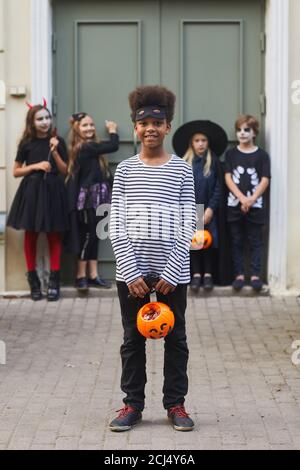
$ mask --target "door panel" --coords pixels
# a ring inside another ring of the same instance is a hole
[[[261,34],[264,29],[264,1],[256,0],[250,2],[210,0],[192,1],[162,0],[161,17],[162,28],[161,45],[162,55],[161,64],[161,82],[171,88],[177,95],[177,110],[173,126],[173,130],[184,122],[194,119],[207,119],[214,120],[224,126],[231,141],[235,141],[234,122],[238,114],[246,112],[260,117],[260,96],[263,91],[263,57],[260,44]]]
[[[55,41],[54,62],[54,87],[56,120],[60,133],[66,137],[68,129],[68,118],[75,111],[83,110],[93,115],[101,139],[107,139],[104,124],[105,119],[117,120],[121,142],[119,151],[108,156],[113,171],[118,162],[134,154],[133,131],[128,103],[128,93],[139,84],[162,84],[173,90],[177,97],[175,117],[172,126],[173,131],[184,122],[194,119],[210,119],[219,122],[226,130],[232,143],[235,138],[233,125],[237,115],[243,112],[260,116],[260,98],[264,84],[263,57],[260,47],[261,34],[263,30],[264,0],[241,2],[237,0],[171,0],[101,0],[53,0]],[[99,243],[100,273],[109,278],[114,278],[114,258],[109,240]],[[71,280],[73,276],[69,259],[65,264],[65,280]],[[172,132],[166,140],[166,149],[171,152]],[[258,142],[263,145],[263,131]]]
[[[112,155],[113,161],[119,161],[132,154],[132,145],[133,135],[128,102],[128,93],[143,81],[159,83],[159,63],[156,58],[159,47],[159,0],[148,0],[141,2],[130,0],[125,2],[119,1],[73,0],[69,1],[54,0],[54,27],[56,34],[56,51],[54,55],[55,72],[54,85],[54,94],[57,98],[57,123],[62,133],[66,135],[68,130],[68,118],[72,112],[84,109],[93,116],[101,137],[106,138],[104,123],[106,119],[117,120],[122,145],[118,153]]]
[[[87,109],[100,123],[111,116],[122,124],[120,130],[122,140],[132,140],[132,126],[128,117],[129,112],[127,95],[141,80],[141,64],[140,58],[141,36],[140,32],[141,26],[139,21],[126,22],[124,21],[94,22],[77,22],[75,26],[76,30],[77,48],[74,55],[77,57],[75,75],[75,93],[74,100],[76,110]]]
[[[182,121],[197,119],[201,116],[208,116],[229,130],[236,117],[242,110],[242,71],[240,66],[242,27],[242,22],[207,22],[196,21],[190,22],[182,22],[181,34],[182,50],[182,81],[181,85],[183,98],[182,105]],[[220,103],[224,102],[224,97],[231,97],[226,100],[226,113],[220,113]],[[221,69],[221,74],[217,73],[217,68]]]
[[[93,116],[101,139],[107,139],[104,123],[106,119],[117,121],[120,138],[120,146],[119,151],[108,156],[112,172],[120,161],[133,155],[133,128],[130,118],[130,111],[128,103],[128,94],[138,85],[145,82],[152,83],[159,83],[159,61],[157,60],[160,40],[159,0],[106,1],[88,0],[84,2],[77,0],[68,1],[54,0],[54,29],[56,37],[56,50],[54,54],[54,94],[56,98],[56,118],[58,129],[63,136],[67,137],[69,116],[75,111],[84,110]],[[99,242],[100,275],[113,279],[115,274],[115,266],[112,248],[109,239]],[[72,283],[76,262],[70,255],[65,255],[62,277],[66,283]]]

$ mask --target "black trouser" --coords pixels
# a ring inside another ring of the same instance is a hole
[[[129,290],[125,282],[118,282],[117,285],[119,298],[121,309],[122,321],[124,332],[124,341],[120,349],[122,364],[121,389],[126,395],[123,401],[128,404],[142,411],[144,407],[145,396],[144,391],[147,380],[146,371],[146,355],[145,346],[146,338],[139,333],[136,326],[136,318],[138,310],[145,304],[150,301],[149,295],[142,299],[128,299]],[[163,403],[164,408],[167,409],[174,405],[180,404],[184,403],[188,388],[187,365],[189,353],[186,340],[185,321],[186,298],[187,288],[187,284],[179,284],[176,288],[174,292],[165,296],[161,294],[157,293],[157,300],[168,305],[174,313],[175,319],[174,327],[171,333],[165,337],[164,352],[164,370]]]
[[[96,260],[98,257],[98,239],[96,231],[97,223],[99,222],[100,218],[96,216],[96,212],[93,208],[85,210],[78,211],[78,223],[79,229],[80,245],[79,260],[85,261],[90,260]]]
[[[209,249],[193,250],[190,251],[191,271],[192,277],[195,273],[206,274],[204,273],[211,274],[212,274],[213,268],[213,261],[212,257],[213,253],[212,248],[207,248]]]
[[[261,270],[262,244],[262,225],[253,223],[244,219],[239,221],[229,223],[231,235],[232,253],[234,272],[235,276],[244,274],[244,257],[243,253],[244,247],[247,241],[249,242],[250,254],[250,276],[260,276]]]

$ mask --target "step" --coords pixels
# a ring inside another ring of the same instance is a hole
[[[270,291],[268,286],[264,284],[262,291],[259,293],[254,292],[250,286],[245,286],[241,291],[237,292],[234,291],[231,286],[216,286],[211,293],[205,293],[202,289],[196,294],[188,290],[188,298],[215,297],[226,297],[230,296],[237,297],[248,297],[263,296],[265,297],[270,295]],[[113,284],[110,289],[106,289],[90,288],[88,294],[78,293],[76,288],[68,286],[61,287],[61,298],[72,298],[79,297],[77,298],[98,297],[117,297],[117,291],[116,284]],[[29,298],[29,291],[7,291],[5,292],[0,292],[0,298],[10,299],[21,298]]]

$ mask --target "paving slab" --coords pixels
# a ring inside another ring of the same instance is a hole
[[[300,298],[244,295],[239,297],[229,295],[229,291],[219,291],[214,295],[189,295],[186,315],[189,352],[189,393],[186,400],[186,408],[195,421],[195,430],[191,433],[181,433],[174,430],[169,423],[162,405],[163,341],[147,341],[147,366],[146,405],[142,422],[128,433],[112,433],[107,426],[122,404],[122,393],[119,388],[121,368],[119,350],[122,340],[122,332],[118,300],[113,289],[90,292],[89,296],[77,297],[74,289],[64,287],[61,301],[49,303],[45,300],[33,302],[26,296],[0,298],[0,340],[6,343],[6,364],[0,364],[0,449],[79,449],[130,450],[271,449],[300,449],[300,366],[292,362],[292,342],[300,339]]]

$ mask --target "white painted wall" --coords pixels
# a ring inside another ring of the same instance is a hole
[[[31,41],[31,33],[30,0],[4,0],[4,9],[5,21],[4,26],[5,48],[5,78],[7,93],[6,99],[5,122],[5,136],[6,188],[7,208],[10,207],[13,197],[21,180],[12,177],[12,170],[16,153],[18,139],[19,139],[23,130],[27,109],[24,104],[25,99],[10,96],[9,91],[11,86],[26,84],[28,92],[26,99],[30,99],[31,85],[30,45]],[[26,270],[25,266],[23,250],[23,233],[8,228],[6,235],[6,242],[5,246],[6,258],[6,273],[5,286],[6,290],[15,290],[27,288],[27,283],[24,274]]]
[[[6,212],[6,186],[5,178],[6,174],[5,163],[5,116],[6,96],[5,73],[5,51],[4,30],[4,0],[0,0],[0,212]],[[5,246],[0,233],[0,291],[5,289]],[[0,221],[0,231],[1,229],[1,222],[4,223],[4,220]]]

